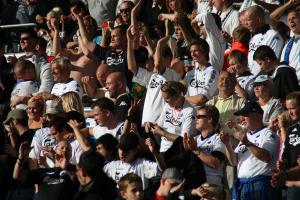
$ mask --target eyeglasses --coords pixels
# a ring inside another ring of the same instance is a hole
[[[130,12],[130,8],[123,8],[125,9],[120,9],[120,13],[125,13]]]
[[[207,115],[196,115],[196,119],[202,119],[207,118]]]

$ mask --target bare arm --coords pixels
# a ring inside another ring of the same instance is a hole
[[[52,41],[52,50],[55,54],[55,55],[61,52],[62,49],[60,44],[59,29],[59,23],[57,19],[55,18],[51,18],[51,22],[50,20],[51,25],[53,28],[54,29],[54,33]]]
[[[88,143],[80,131],[78,127],[79,127],[80,124],[75,120],[70,120],[68,123],[72,128],[76,138],[81,147],[84,151],[87,151],[91,149],[90,143],[89,145]]]
[[[151,127],[151,131],[156,135],[160,135],[158,136],[164,137],[168,140],[174,142],[179,135],[173,134],[175,133],[170,133],[162,129],[159,125],[155,124]]]
[[[220,137],[221,141],[225,144],[225,153],[228,160],[230,164],[230,165],[235,166],[237,165],[237,156],[233,149],[229,139],[229,134],[222,131],[221,130]]]
[[[153,140],[151,138],[147,138],[145,142],[145,143],[148,147],[150,151],[153,155],[155,159],[159,169],[161,170],[159,171],[164,171],[167,167],[165,162],[164,160],[161,156],[157,151],[154,144]]]
[[[132,33],[132,30],[133,26],[130,26],[127,30],[127,60],[128,68],[135,76],[137,73],[138,69],[137,67],[135,58],[134,53],[134,43],[135,37]]]
[[[263,1],[259,0],[254,0],[256,4],[261,6],[270,12],[271,12],[278,8],[279,6],[279,5],[267,3]]]
[[[277,20],[282,16],[283,16],[286,11],[291,7],[296,5],[296,1],[294,0],[289,0],[288,2],[281,6],[275,9],[270,15],[270,19],[273,20]]]

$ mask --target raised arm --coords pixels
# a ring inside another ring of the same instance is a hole
[[[79,129],[80,124],[75,120],[70,120],[68,123],[72,128],[76,138],[81,147],[84,151],[87,151],[91,149],[91,146],[90,145],[81,133]]]
[[[270,19],[273,20],[277,20],[282,16],[283,16],[286,11],[293,6],[295,6],[299,3],[296,3],[299,1],[295,0],[290,0],[283,5],[275,9],[270,15]]]
[[[228,160],[230,164],[230,165],[235,166],[237,165],[237,156],[234,152],[234,151],[230,142],[229,134],[223,131],[221,131],[220,134],[220,138],[223,143],[224,143],[225,147],[225,153]]]
[[[127,60],[128,68],[135,76],[137,73],[138,69],[136,64],[136,60],[134,54],[134,45],[135,35],[132,34],[132,30],[133,26],[131,25],[127,30]]]
[[[55,55],[61,52],[62,48],[61,47],[59,33],[59,21],[55,18],[51,18],[50,21],[51,26],[54,30],[54,32],[52,42],[52,50],[55,54]]]

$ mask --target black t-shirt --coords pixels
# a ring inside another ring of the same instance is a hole
[[[126,51],[116,52],[114,49],[110,48],[104,48],[98,45],[96,45],[96,50],[95,48],[94,54],[102,60],[110,67],[111,67],[112,71],[116,72],[120,72],[124,74],[127,79],[127,84],[128,88],[131,88],[133,74],[128,70],[127,59],[127,55]]]
[[[35,130],[29,129],[23,133],[18,139],[16,142],[16,149],[19,150],[20,146],[23,142],[28,141],[28,145],[30,146],[32,139],[35,133]]]
[[[298,121],[297,123],[296,123],[288,128],[288,133],[285,142],[285,146],[284,151],[282,156],[282,160],[286,159],[288,162],[289,167],[294,167],[298,165],[297,162],[298,157],[300,154],[300,125]]]
[[[27,179],[26,180],[31,184],[38,184],[39,186],[39,191],[37,194],[37,199],[44,200],[72,200],[77,188],[77,184],[73,182],[72,181],[66,171],[59,168],[52,168],[48,169],[40,169],[29,171],[27,175]]]

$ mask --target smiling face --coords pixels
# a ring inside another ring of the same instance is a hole
[[[219,90],[225,91],[229,93],[232,93],[233,95],[235,88],[236,82],[233,76],[234,75],[232,75],[225,71],[222,71],[219,78],[218,85]]]
[[[124,2],[120,4],[120,14],[122,19],[125,23],[129,23],[130,22],[131,8],[128,2]]]
[[[40,119],[42,116],[42,108],[37,104],[39,103],[37,103],[33,101],[34,102],[29,102],[28,105],[28,115],[29,119]]]
[[[199,62],[199,63],[203,63],[207,61],[205,56],[204,51],[199,45],[192,45],[190,48],[190,50],[191,56],[193,60]]]

